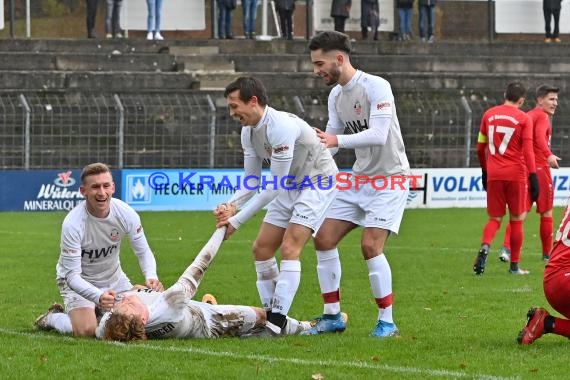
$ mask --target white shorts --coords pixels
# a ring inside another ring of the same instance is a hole
[[[230,336],[240,336],[250,331],[255,325],[257,318],[255,310],[251,307],[246,306],[228,305],[212,305],[205,303],[202,309],[208,325],[211,338]]]
[[[297,190],[286,191],[282,193],[269,204],[268,210],[264,218],[264,222],[286,229],[290,223],[302,225],[312,229],[314,235],[318,230],[324,221],[327,212],[334,200],[338,191],[334,185],[329,189],[325,190],[319,189],[320,190],[306,189],[301,191]]]
[[[348,221],[357,225],[365,227],[372,227],[385,229],[397,234],[399,229],[407,201],[409,190],[409,184],[407,180],[404,184],[405,189],[402,189],[397,186],[393,189],[374,189],[371,184],[361,185],[360,189],[356,190],[354,185],[348,189],[339,191],[337,196],[330,209],[326,217],[328,218]]]
[[[66,312],[78,308],[88,307],[91,308],[95,308],[96,304],[80,295],[71,289],[65,279],[61,278],[57,280],[58,287],[63,300]],[[103,291],[112,289],[119,293],[130,290],[134,287],[124,273],[118,280],[106,287],[100,288]]]
[[[147,329],[147,335],[150,339],[173,338],[214,338],[232,336],[240,336],[248,332],[255,326],[257,318],[255,310],[251,307],[246,306],[226,305],[213,305],[206,303],[190,300],[186,300],[187,307],[182,311],[182,320],[175,322],[167,322]]]

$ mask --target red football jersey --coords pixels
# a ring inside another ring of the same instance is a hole
[[[491,108],[485,112],[482,118],[478,142],[486,145],[484,160],[479,157],[481,166],[488,174],[488,180],[526,180],[529,172],[536,173],[532,137],[533,131],[531,119],[522,111],[514,106],[506,105],[500,105]]]
[[[555,270],[566,269],[570,268],[570,205],[567,205],[562,221],[556,234],[554,243],[547,266],[547,276]]]
[[[531,118],[533,125],[533,138],[534,150],[536,166],[538,167],[549,166],[547,159],[552,153],[550,149],[551,135],[551,127],[549,115],[545,111],[537,107],[526,113]]]

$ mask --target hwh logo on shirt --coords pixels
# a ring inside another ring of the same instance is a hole
[[[117,247],[117,245],[113,245],[106,248],[96,249],[92,250],[88,250],[82,249],[82,258],[85,257],[89,257],[90,261],[92,262],[98,259],[102,256],[107,258],[107,255],[111,255],[113,252]]]
[[[348,121],[345,123],[346,127],[346,130],[353,134],[361,132],[367,129],[368,129],[367,119],[362,119],[364,120]]]

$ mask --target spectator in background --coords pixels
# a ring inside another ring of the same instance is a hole
[[[378,0],[361,0],[361,25],[362,39],[365,40],[368,38],[368,28],[370,27],[374,33],[373,38],[374,40],[378,40],[379,16],[379,5]]]
[[[276,0],[276,5],[277,11],[279,15],[280,21],[280,25],[283,39],[292,40],[293,38],[293,14],[295,7],[295,0]]]
[[[97,38],[95,31],[96,14],[97,12],[98,0],[86,0],[86,18],[87,34],[87,38]]]
[[[232,26],[232,14],[234,9],[236,8],[237,2],[236,0],[217,0],[218,12],[218,39],[233,39]]]
[[[422,42],[427,42],[431,43],[435,42],[434,31],[435,29],[436,5],[437,0],[419,0],[419,31]]]
[[[105,30],[107,38],[123,38],[122,30],[120,24],[120,16],[122,5],[122,0],[106,0],[107,7],[106,9]]]
[[[244,33],[246,39],[254,39],[255,37],[256,16],[257,12],[258,0],[242,0],[243,20]]]
[[[414,0],[396,0],[397,9],[398,9],[399,18],[400,36],[400,40],[408,40],[412,39],[411,25],[413,14],[413,8]]]
[[[545,42],[548,43],[555,42],[559,43],[562,41],[559,37],[559,22],[561,7],[561,0],[543,0],[543,10],[545,22],[545,33],[546,31]],[[554,18],[554,29],[551,34],[551,26],[550,28],[552,18]]]
[[[334,20],[334,30],[343,33],[345,32],[345,25],[346,21],[349,17],[349,15],[352,3],[352,0],[333,0],[331,8],[331,16]]]
[[[147,22],[147,40],[162,40],[164,39],[160,32],[161,24],[161,16],[162,0],[147,0],[148,15]]]

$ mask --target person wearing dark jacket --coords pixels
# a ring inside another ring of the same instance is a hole
[[[232,13],[236,6],[237,0],[217,0],[218,12],[218,39],[233,39],[232,26]]]
[[[293,38],[293,14],[295,7],[295,0],[276,0],[276,6],[278,14],[279,14],[281,31],[283,39],[292,40]]]
[[[437,0],[419,0],[419,31],[422,42],[428,42],[432,43],[435,41],[434,32],[435,28],[436,8],[435,9]],[[425,33],[427,28],[427,34]]]
[[[373,32],[373,39],[378,40],[379,14],[379,5],[378,0],[361,0],[361,25],[362,39],[365,40],[368,38],[368,28],[370,27]]]
[[[345,34],[345,25],[346,21],[349,17],[349,15],[352,3],[352,0],[333,0],[331,8],[331,16],[334,20],[334,30]]]
[[[561,0],[543,0],[543,10],[545,22],[545,33],[546,31],[545,40],[546,43],[555,42],[559,43],[561,40],[559,37],[559,22],[561,7]],[[551,34],[551,19],[554,18],[554,28]]]
[[[98,4],[98,0],[86,0],[86,15],[87,37],[90,38],[97,38],[95,30],[95,26],[96,16]]]

